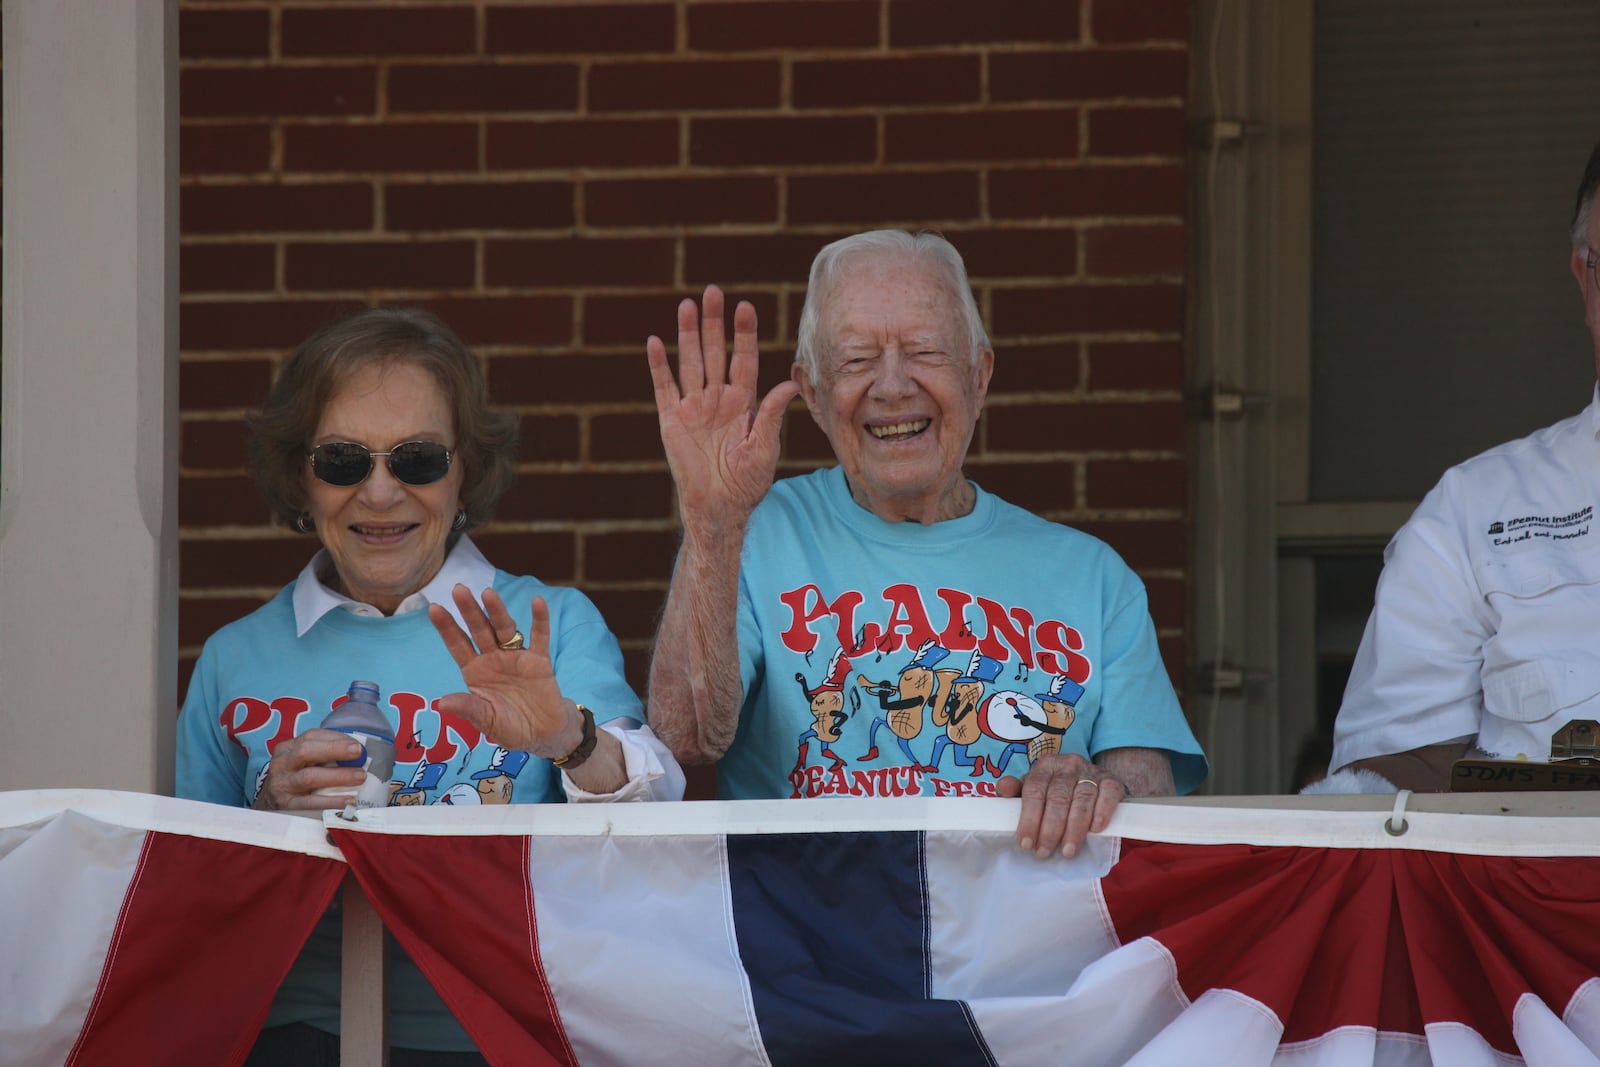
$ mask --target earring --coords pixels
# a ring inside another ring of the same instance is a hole
[[[452,531],[457,532],[464,530],[467,524],[467,514],[464,508],[458,510],[451,525]]]
[[[293,523],[294,529],[303,534],[307,534],[313,532],[314,527],[307,512],[302,512],[296,518]]]

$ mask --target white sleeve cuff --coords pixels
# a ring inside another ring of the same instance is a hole
[[[591,793],[576,784],[567,772],[561,771],[562,784],[569,803],[599,803],[645,801],[673,801],[683,799],[686,782],[683,771],[665,744],[658,739],[647,725],[632,725],[632,720],[621,719],[601,724],[597,727],[616,738],[622,747],[628,782],[613,793]]]

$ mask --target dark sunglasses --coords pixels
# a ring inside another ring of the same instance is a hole
[[[317,445],[310,451],[309,460],[313,474],[321,481],[334,486],[349,487],[359,485],[369,477],[377,458],[386,458],[389,471],[400,482],[413,486],[423,486],[435,483],[447,475],[453,457],[451,450],[437,442],[411,441],[397,445],[388,452],[373,452],[363,445],[353,442],[334,442]]]

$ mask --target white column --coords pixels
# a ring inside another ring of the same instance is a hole
[[[3,393],[0,403],[0,789],[82,786],[171,793],[176,692],[177,548],[177,0],[3,0],[3,305],[0,309]]]

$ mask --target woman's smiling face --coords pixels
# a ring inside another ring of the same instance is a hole
[[[394,478],[385,459],[378,458],[367,478],[357,486],[339,487],[319,481],[306,465],[308,511],[318,536],[331,557],[345,595],[391,614],[406,597],[422,588],[441,568],[459,503],[462,474],[461,464],[453,461],[444,478],[426,486],[411,486]],[[376,454],[408,441],[433,441],[455,449],[452,405],[434,376],[419,365],[403,359],[369,363],[349,375],[325,405],[309,447],[330,442],[356,442]]]

